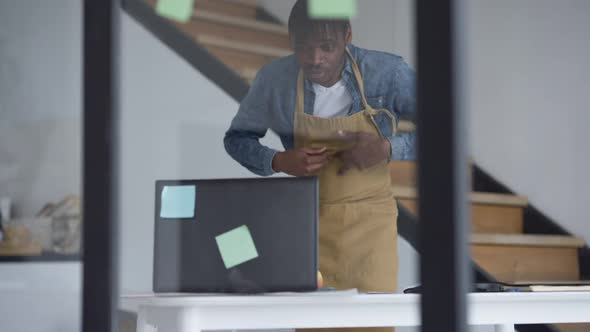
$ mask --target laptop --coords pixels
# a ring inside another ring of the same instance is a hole
[[[156,180],[155,197],[155,234],[153,284],[154,292],[227,293],[253,293],[291,291],[298,292],[317,290],[319,196],[317,178],[312,177],[298,178],[262,178],[195,180]]]

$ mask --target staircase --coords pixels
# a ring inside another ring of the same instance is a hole
[[[524,234],[524,213],[528,206],[528,198],[515,195],[490,192],[471,192],[470,197],[472,218],[471,223],[472,234],[470,238],[471,256],[476,263],[497,280],[510,283],[529,282],[566,282],[579,281],[581,277],[578,250],[584,246],[584,240],[572,236],[545,234]],[[291,54],[287,29],[282,25],[258,19],[260,12],[255,0],[196,0],[192,20],[185,24],[169,21],[180,30],[235,72],[247,84],[251,83],[259,69],[272,60]],[[401,205],[417,216],[416,171],[416,163],[409,161],[394,161],[390,166],[395,195]],[[552,326],[559,331],[590,331],[590,324],[562,324]],[[414,124],[403,120],[400,124],[400,131],[414,131]],[[145,0],[151,7],[155,6],[156,0]]]
[[[469,196],[471,212],[471,232],[469,240],[472,260],[497,280],[508,283],[562,283],[581,281],[579,251],[585,244],[583,240],[574,236],[543,234],[524,234],[524,213],[529,204],[526,197],[508,194],[484,192],[471,192]],[[394,195],[400,204],[418,217],[416,185],[416,163],[412,161],[393,161],[390,165]],[[590,331],[590,324],[557,324],[553,326],[556,331],[573,332]]]

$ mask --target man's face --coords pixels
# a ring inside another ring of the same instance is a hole
[[[305,38],[295,40],[293,44],[295,55],[307,79],[314,83],[326,86],[330,86],[336,83],[340,78],[341,71],[345,60],[345,47],[350,41],[351,37],[350,26],[346,31],[331,29],[315,31]]]

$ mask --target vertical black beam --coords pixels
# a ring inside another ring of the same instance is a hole
[[[420,214],[421,277],[423,288],[421,308],[422,312],[422,332],[466,332],[466,293],[470,284],[467,242],[467,180],[466,135],[462,99],[462,71],[464,64],[461,60],[463,39],[460,26],[462,4],[460,0],[418,0],[416,4],[417,25],[418,95],[418,139]]]
[[[118,29],[118,0],[85,0],[83,12],[84,23],[83,56],[83,105],[84,109],[83,122],[83,249],[83,291],[82,330],[86,332],[114,332],[115,312],[117,296],[117,247],[114,192],[116,180],[115,162],[116,134],[115,120],[117,101],[116,49]]]

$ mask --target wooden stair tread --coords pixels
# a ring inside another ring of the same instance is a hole
[[[391,185],[398,187],[416,187],[417,183],[416,181],[417,163],[412,160],[394,160],[389,163],[389,167],[391,178]],[[401,127],[401,121],[400,124]]]
[[[558,331],[563,332],[586,332],[590,331],[590,323],[565,323],[561,324],[553,324],[553,325]]]
[[[398,124],[398,131],[401,132],[411,132],[415,131],[416,127],[414,123],[410,121],[406,120],[400,120]]]
[[[473,203],[492,205],[509,205],[514,206],[525,207],[528,205],[528,201],[527,197],[510,194],[487,193],[481,192],[473,192],[470,194]]]
[[[197,9],[214,11],[218,13],[222,13],[234,17],[242,17],[246,18],[255,19],[257,15],[257,7],[254,2],[250,1],[240,1],[218,0],[195,0],[195,8]]]
[[[238,5],[248,7],[252,7],[256,8],[257,6],[257,0],[213,0],[220,3],[225,3]],[[200,0],[196,0],[197,5],[200,1],[201,2]],[[149,0],[154,2],[157,0]]]
[[[229,3],[240,4],[238,5],[253,7],[257,7],[257,0],[221,0]]]
[[[470,201],[475,204],[494,205],[502,205],[509,206],[526,207],[528,204],[528,200],[526,197],[522,196],[507,194],[472,192],[470,195]],[[417,199],[417,190],[413,187],[394,186],[393,189],[394,193],[394,197],[401,199]]]
[[[539,280],[544,282],[551,281],[576,281],[580,280],[580,274],[578,254],[578,248],[574,247],[559,247],[519,245],[475,244],[470,244],[471,257],[474,262],[499,281],[511,283],[524,280]]]
[[[277,24],[262,22],[252,19],[243,18],[217,13],[212,11],[195,9],[193,13],[193,19],[212,21],[217,23],[231,25],[237,27],[261,31],[275,33],[282,35],[287,39],[288,37],[288,30],[284,26]]]
[[[257,6],[257,0],[213,0],[219,3],[235,4],[236,5],[247,7],[256,8]],[[196,4],[198,4],[203,1],[199,0],[196,0]],[[154,2],[157,0],[149,0]]]
[[[214,46],[227,49],[255,54],[263,56],[273,57],[277,58],[286,56],[291,54],[291,51],[287,49],[271,47],[267,46],[255,45],[248,43],[238,42],[211,36],[207,35],[199,35],[194,38],[199,42],[207,46]]]
[[[225,13],[220,15],[234,19],[238,19],[239,18],[249,20],[255,20],[257,5],[256,0],[196,0],[194,5],[193,16],[199,11],[204,11],[210,13]],[[155,8],[158,0],[145,0],[148,4],[154,8]],[[233,6],[232,14],[227,14],[227,6]],[[238,13],[243,11],[245,13]],[[225,12],[222,8],[225,8]]]
[[[549,281],[535,280],[520,280],[515,282],[512,284],[519,285],[527,285],[531,284],[546,285],[571,285],[586,284],[590,285],[590,280],[562,280],[564,281],[556,280]]]
[[[258,70],[253,68],[242,68],[239,73],[242,77],[247,79],[252,80],[256,77]]]
[[[571,236],[553,235],[521,234],[472,234],[470,238],[470,245],[488,245],[511,246],[534,247],[568,248],[579,248],[584,247],[585,243],[583,239]]]
[[[523,234],[523,221],[524,209],[520,207],[491,205],[471,204],[471,233],[478,233],[507,234]],[[418,217],[418,209],[417,200],[409,199],[401,199],[397,198],[398,203],[414,215]]]

